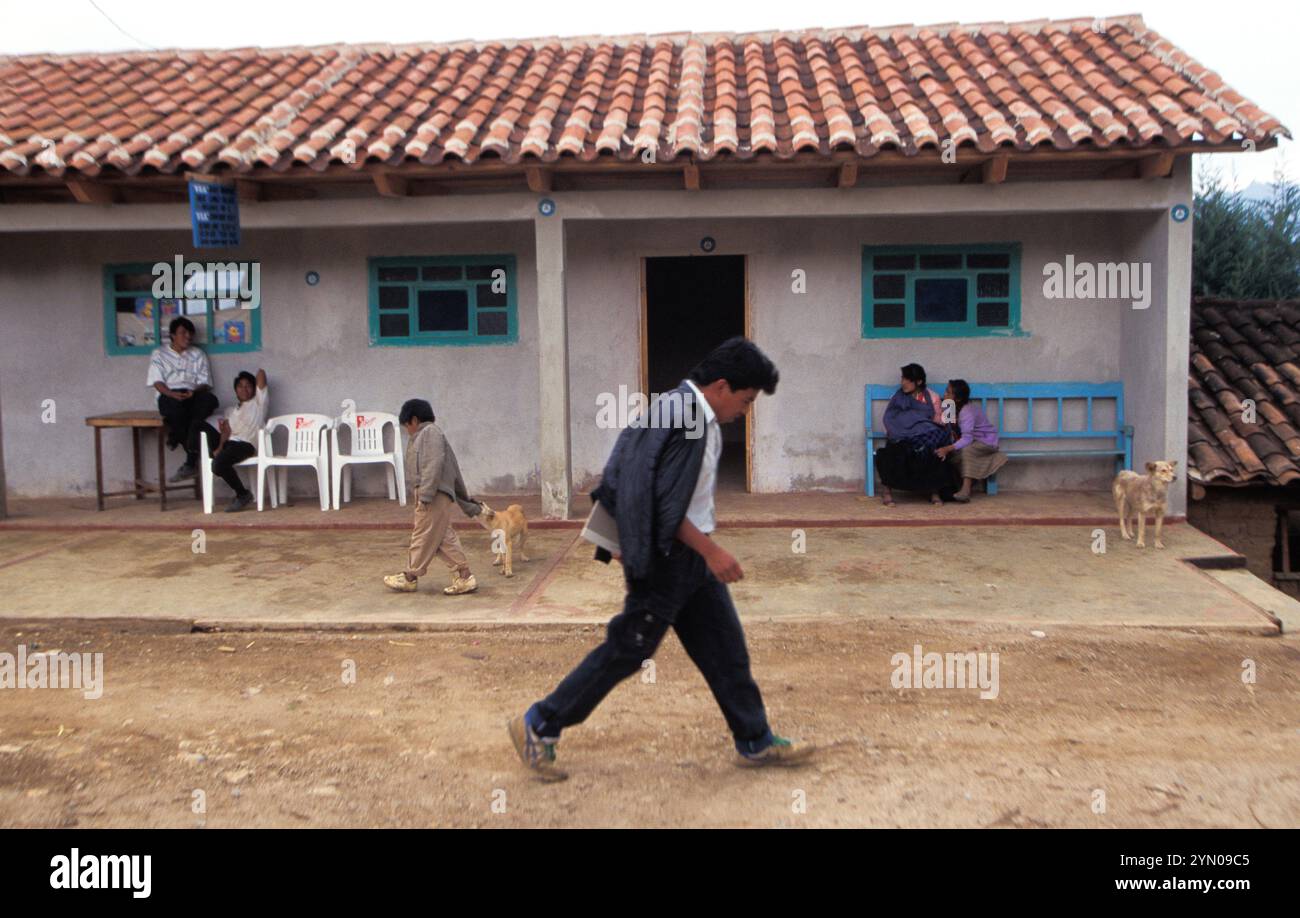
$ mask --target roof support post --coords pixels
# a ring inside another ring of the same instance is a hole
[[[537,281],[537,318],[539,365],[539,389],[540,467],[543,517],[550,519],[569,519],[572,485],[571,476],[569,393],[569,371],[567,355],[567,309],[565,295],[564,222],[558,214],[534,217]]]

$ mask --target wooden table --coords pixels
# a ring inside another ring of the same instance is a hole
[[[146,494],[160,493],[160,510],[166,510],[167,491],[192,489],[196,499],[201,499],[200,485],[197,469],[193,482],[169,484],[165,476],[165,426],[162,418],[156,411],[136,410],[87,417],[84,422],[94,429],[97,497],[97,509],[103,512],[105,497],[134,495],[137,500],[143,500]],[[101,430],[114,428],[128,428],[132,431],[134,473],[132,489],[105,493],[103,481]],[[144,479],[140,446],[141,431],[153,429],[157,431],[158,481],[156,485]]]

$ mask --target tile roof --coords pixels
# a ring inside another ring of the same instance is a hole
[[[1189,430],[1189,475],[1193,481],[1215,484],[1287,485],[1300,479],[1300,301],[1230,301],[1200,298],[1192,306],[1188,412]],[[1254,400],[1254,423],[1246,423],[1245,399]]]
[[[16,175],[93,176],[110,169],[122,173],[315,168],[344,164],[501,160],[511,163],[611,157],[631,162],[653,147],[657,162],[684,155],[703,162],[725,154],[742,161],[764,153],[778,159],[856,150],[863,158],[891,148],[912,156],[951,141],[983,151],[1073,150],[1162,143],[1179,148],[1251,140],[1262,146],[1289,134],[1285,128],[1134,16],[1111,19],[825,30],[764,34],[691,34],[449,44],[0,56],[0,169]]]

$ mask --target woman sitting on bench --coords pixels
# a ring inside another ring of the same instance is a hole
[[[942,505],[940,491],[954,488],[952,467],[934,453],[939,447],[951,442],[950,432],[942,423],[942,406],[938,395],[927,387],[925,369],[914,362],[901,368],[900,388],[891,398],[884,413],[884,425],[888,440],[887,445],[876,451],[876,465],[884,487],[882,501],[885,506],[894,506],[892,488],[910,491],[929,491],[931,502],[936,505]]]
[[[936,448],[936,455],[943,459],[951,455],[953,467],[962,480],[961,488],[953,495],[953,500],[963,503],[969,502],[973,480],[984,480],[995,474],[1007,461],[1008,457],[998,449],[999,442],[997,428],[992,424],[981,406],[970,401],[970,388],[966,380],[954,379],[948,383],[945,397],[955,404],[958,422],[954,427],[954,443]]]

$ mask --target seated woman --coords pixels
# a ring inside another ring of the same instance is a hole
[[[961,488],[953,495],[953,500],[964,503],[969,502],[973,480],[985,480],[997,472],[1009,458],[998,450],[999,441],[997,429],[990,421],[980,405],[970,401],[970,388],[966,380],[956,379],[949,382],[944,399],[951,399],[955,404],[958,421],[954,434],[957,438],[952,444],[939,447],[935,452],[941,459],[952,455],[955,472],[962,478]]]
[[[942,423],[942,406],[938,394],[927,388],[925,369],[914,362],[901,368],[900,388],[890,399],[883,417],[888,444],[876,451],[876,464],[883,486],[883,505],[894,506],[892,488],[911,491],[930,491],[932,504],[942,504],[940,491],[954,487],[951,467],[935,454],[935,450],[951,441],[950,433]]]

